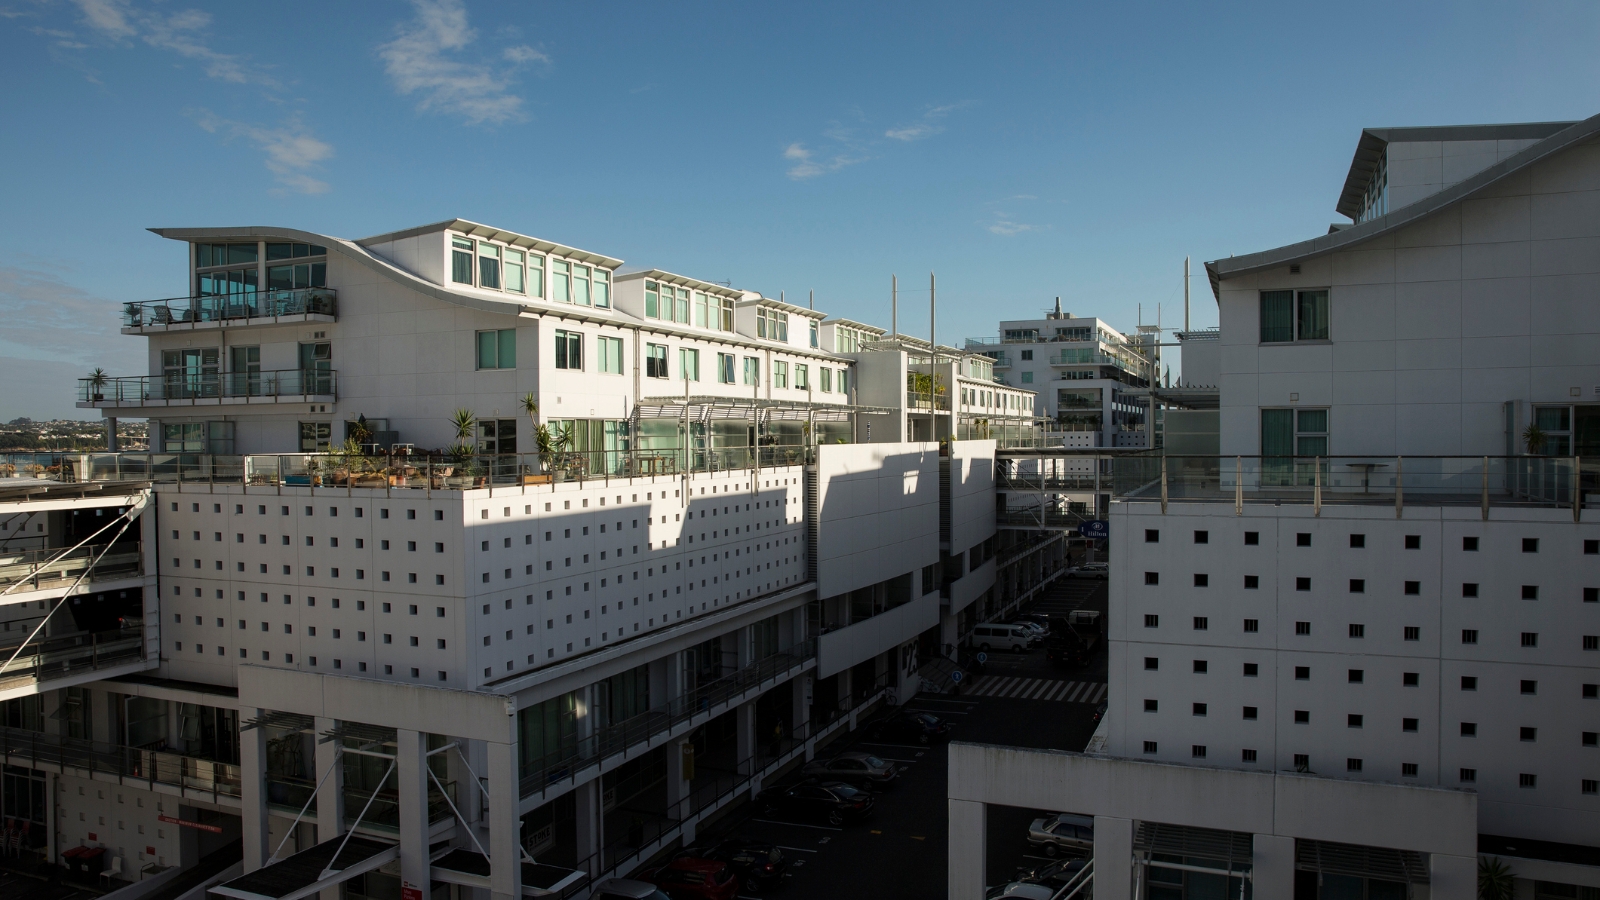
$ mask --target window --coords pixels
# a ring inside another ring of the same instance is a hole
[[[1413,596],[1420,595],[1420,581],[1405,581],[1403,586],[1404,594]]]
[[[1031,371],[1024,371],[1021,375],[1021,382],[1025,384],[1030,384],[1034,382],[1034,373]]]
[[[809,332],[809,346],[814,349],[819,348],[819,323],[814,319],[810,321]]]
[[[1144,534],[1144,541],[1147,543],[1155,543],[1159,542],[1159,529],[1145,529]]]
[[[1208,574],[1202,573],[1197,573],[1193,575],[1193,585],[1196,587],[1207,587],[1209,583],[1209,578]]]
[[[1243,663],[1243,677],[1258,677],[1259,667],[1257,663]]]
[[[516,329],[477,331],[477,369],[510,369],[516,367]]]
[[[1245,619],[1243,625],[1244,633],[1257,633],[1259,630],[1259,621],[1256,619]]]
[[[1476,779],[1476,770],[1471,768],[1460,768],[1458,776],[1459,781],[1463,783],[1475,783]]]
[[[1363,768],[1363,760],[1359,758],[1347,758],[1347,771],[1354,772],[1360,772]]]
[[[735,380],[735,358],[733,354],[717,353],[717,382],[724,384],[733,384]]]
[[[646,376],[654,378],[668,378],[667,347],[659,344],[647,343],[646,348]]]
[[[810,386],[809,383],[809,367],[804,364],[796,364],[794,367],[794,387],[798,390],[808,390]]]
[[[1364,624],[1352,623],[1349,626],[1349,638],[1364,638]]]
[[[513,454],[517,452],[516,436],[517,430],[517,419],[481,419],[478,423],[477,451],[481,454]]]
[[[1536,648],[1538,645],[1538,634],[1531,632],[1522,632],[1520,640],[1520,646],[1524,648]]]
[[[329,450],[332,426],[330,422],[299,422],[300,436],[300,452],[325,452]]]
[[[536,298],[543,298],[545,294],[544,265],[544,256],[530,253],[527,258],[528,265],[527,284],[529,296]]]
[[[1296,666],[1294,669],[1294,676],[1295,680],[1306,681],[1310,679],[1310,666]]]
[[[500,248],[496,245],[480,242],[478,246],[478,264],[479,286],[488,289],[500,289]]]
[[[623,374],[623,342],[621,338],[599,337],[597,341],[597,354],[598,372],[606,374]]]
[[[1248,546],[1254,546],[1259,545],[1259,532],[1253,531],[1248,531],[1244,533],[1244,543]]]
[[[1201,630],[1208,630],[1208,617],[1193,617],[1193,629],[1198,631]]]
[[[1157,753],[1157,743],[1153,741],[1143,741],[1143,752],[1146,754],[1153,754]]]
[[[512,248],[505,248],[503,269],[504,281],[504,289],[509,292],[520,293],[525,293],[524,270],[525,251]]]
[[[645,281],[645,315],[649,318],[660,318],[660,289],[657,283],[653,281]],[[671,297],[670,289],[667,297]]]
[[[1259,576],[1253,575],[1246,575],[1244,578],[1244,589],[1259,589]]]
[[[680,348],[680,372],[683,380],[696,382],[700,381],[699,368],[699,349]]]
[[[1158,701],[1154,699],[1145,699],[1143,706],[1145,712],[1158,712]]]
[[[1470,722],[1461,722],[1459,725],[1459,732],[1462,737],[1475,737],[1477,733],[1477,724]]]
[[[1404,626],[1403,639],[1406,641],[1420,641],[1420,628],[1416,626]]]
[[[819,380],[818,390],[822,392],[827,393],[832,391],[833,370],[829,368],[819,366],[818,370]]]
[[[585,306],[593,306],[593,299],[591,288],[593,271],[591,267],[580,264],[572,264],[572,299],[575,304]]]
[[[1209,531],[1198,530],[1193,532],[1193,540],[1195,544],[1209,544]]]
[[[1581,779],[1581,792],[1586,795],[1592,795],[1600,793],[1600,780],[1588,779]]]
[[[743,384],[757,387],[760,383],[760,359],[755,357],[745,357],[743,360]]]
[[[1203,717],[1207,716],[1207,704],[1203,703],[1192,703],[1192,715],[1198,717]]]
[[[1267,457],[1325,457],[1328,453],[1328,409],[1284,409],[1262,408],[1261,413],[1261,455]],[[1277,468],[1262,474],[1269,475],[1279,483],[1294,483],[1310,487],[1315,477],[1309,467],[1290,470],[1283,468],[1283,463],[1273,463]],[[1286,481],[1292,476],[1295,482]]]
[[[1309,533],[1296,533],[1296,547],[1308,547],[1312,546],[1312,535]]]
[[[1462,583],[1462,597],[1467,598],[1475,598],[1479,596],[1479,585],[1476,583]]]
[[[1364,727],[1364,717],[1360,714],[1347,714],[1347,728],[1359,729]]]
[[[1305,710],[1294,710],[1293,720],[1295,724],[1309,724],[1309,711]]]
[[[555,367],[561,369],[583,370],[582,342],[582,333],[562,330],[556,330],[555,335]]]
[[[1159,616],[1154,614],[1148,614],[1144,616],[1144,627],[1149,628],[1156,628],[1159,624]]]
[[[1521,541],[1522,553],[1539,553],[1539,539],[1535,538],[1523,538]]]
[[[1460,687],[1462,691],[1476,691],[1478,678],[1474,676],[1462,676],[1460,679]]]
[[[1260,343],[1329,340],[1329,292],[1325,290],[1310,290],[1304,291],[1277,290],[1260,292]]]
[[[1257,751],[1253,749],[1243,749],[1241,758],[1243,763],[1255,763],[1257,760]]]
[[[1520,727],[1519,732],[1519,740],[1523,742],[1536,742],[1537,738],[1537,728],[1533,727]]]
[[[1600,699],[1600,684],[1583,684],[1581,688],[1581,697],[1584,699]]]
[[[1534,789],[1537,785],[1537,775],[1529,773],[1519,773],[1519,787],[1529,789]]]
[[[1207,747],[1204,745],[1192,745],[1191,750],[1192,757],[1197,758],[1205,758],[1207,755]]]
[[[1347,683],[1364,683],[1364,670],[1358,669],[1349,669],[1347,672]]]
[[[1144,572],[1144,583],[1147,585],[1159,585],[1159,572]]]
[[[1145,670],[1159,670],[1159,658],[1153,657],[1144,657],[1144,666]]]
[[[1592,635],[1586,635],[1582,637],[1582,646],[1583,650],[1588,651],[1600,650],[1600,636]]]
[[[1309,769],[1309,754],[1293,754],[1293,767],[1298,771],[1305,771]]]
[[[787,335],[788,315],[779,311],[760,307],[757,312],[757,337],[786,343],[788,339]]]
[[[1352,548],[1364,548],[1365,544],[1364,542],[1365,538],[1365,534],[1349,534],[1349,546]]]
[[[571,290],[571,264],[565,261],[552,259],[550,263],[551,277],[551,300],[564,303],[572,303]]]
[[[1309,622],[1300,621],[1295,623],[1295,631],[1296,635],[1307,636],[1311,634],[1311,627]]]
[[[1245,706],[1243,709],[1243,718],[1246,720],[1258,720],[1258,708],[1253,706]]]
[[[1414,733],[1418,731],[1419,721],[1417,718],[1402,718],[1402,732]]]
[[[1461,643],[1465,645],[1468,644],[1476,644],[1478,641],[1478,631],[1474,629],[1463,629],[1461,633]]]
[[[1364,593],[1364,579],[1350,579],[1349,584],[1349,593]]]
[[[1403,686],[1410,687],[1415,687],[1419,686],[1419,673],[1409,672],[1404,672],[1402,680]]]
[[[778,388],[788,388],[788,363],[784,361],[775,361],[773,364],[772,386]]]
[[[1196,674],[1206,674],[1208,671],[1208,660],[1192,660],[1192,671]]]
[[[1538,600],[1538,587],[1535,585],[1521,585],[1521,598],[1525,600]]]
[[[457,237],[452,239],[452,281],[456,283],[470,285],[474,283],[473,272],[473,241]]]
[[[1479,548],[1479,538],[1475,536],[1468,536],[1462,538],[1462,549],[1466,552],[1476,552]]]

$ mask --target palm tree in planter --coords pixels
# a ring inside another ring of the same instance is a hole
[[[1522,436],[1530,455],[1541,455],[1548,441],[1548,437],[1545,431],[1536,424],[1530,423],[1525,429]]]
[[[470,461],[474,451],[471,443],[477,424],[476,415],[469,409],[461,408],[454,411],[450,419],[451,424],[455,431],[455,444],[446,451],[457,465],[464,468]]]
[[[87,378],[90,385],[92,400],[97,401],[103,400],[103,388],[108,382],[108,377],[102,368],[96,367]]]
[[[538,420],[538,403],[536,397],[532,392],[528,392],[519,402],[522,409],[530,418],[531,430],[535,444],[535,458],[531,468],[534,473],[541,470],[542,458],[548,438],[542,443],[540,439],[540,426]]]

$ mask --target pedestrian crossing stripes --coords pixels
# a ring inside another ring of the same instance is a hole
[[[996,676],[980,676],[964,694],[976,697],[996,697],[1066,702],[1097,703],[1105,698],[1107,687],[1106,683],[1092,682],[1063,681],[1048,679]]]

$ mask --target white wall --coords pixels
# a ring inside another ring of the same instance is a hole
[[[1592,351],[1600,337],[1600,308],[1588,300],[1600,290],[1600,145],[1587,144],[1559,153],[1411,226],[1324,257],[1302,261],[1300,274],[1290,274],[1287,267],[1229,279],[1220,286],[1222,429],[1224,454],[1258,454],[1260,407],[1330,407],[1331,455],[1387,454],[1498,455],[1506,452],[1503,404],[1512,400],[1563,404],[1600,399],[1600,356]],[[1285,288],[1330,288],[1331,341],[1323,344],[1259,344],[1259,291]]]
[[[831,597],[937,563],[939,556],[939,528],[938,445],[931,443],[824,445],[817,448],[817,473],[819,510],[818,565],[818,590],[820,597]]]

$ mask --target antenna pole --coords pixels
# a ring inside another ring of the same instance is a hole
[[[1184,262],[1184,331],[1187,333],[1190,329],[1190,257],[1186,256]]]
[[[891,334],[894,339],[898,339],[897,320],[897,275],[891,274]]]
[[[814,310],[814,290],[808,291],[808,308]]]

